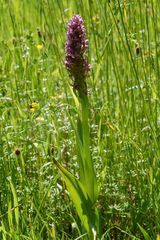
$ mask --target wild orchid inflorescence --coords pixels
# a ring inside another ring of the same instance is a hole
[[[73,82],[73,89],[83,93],[87,96],[87,88],[85,79],[89,74],[90,68],[90,64],[88,64],[87,54],[88,50],[88,41],[86,38],[86,33],[83,20],[81,16],[79,15],[74,15],[70,21],[68,25],[67,39],[66,46],[66,55],[65,64],[71,78],[72,78]]]
[[[98,188],[96,176],[94,168],[94,162],[92,161],[90,149],[90,140],[89,117],[89,102],[87,94],[87,89],[86,78],[89,74],[90,68],[87,57],[88,49],[88,42],[82,17],[79,15],[74,15],[70,21],[68,25],[66,48],[66,55],[65,64],[71,78],[73,82],[73,90],[75,90],[71,92],[75,101],[76,108],[78,113],[75,120],[71,117],[71,122],[74,127],[76,137],[77,147],[77,159],[79,174],[79,179],[72,174],[57,161],[55,159],[54,162],[59,170],[59,171],[65,182],[71,198],[76,208],[79,217],[83,226],[82,229],[82,233],[86,231],[87,233],[86,239],[94,240],[101,236],[101,230],[99,214],[96,204],[95,206],[98,196]],[[77,123],[77,128],[75,127]]]

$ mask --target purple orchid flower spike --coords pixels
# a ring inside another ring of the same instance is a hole
[[[70,21],[68,25],[67,39],[66,46],[66,53],[65,64],[71,78],[72,78],[73,82],[73,89],[86,95],[87,95],[87,87],[85,79],[89,74],[90,68],[90,64],[88,64],[87,54],[88,50],[88,41],[86,38],[86,33],[83,20],[81,16],[79,15],[74,15],[72,19]]]

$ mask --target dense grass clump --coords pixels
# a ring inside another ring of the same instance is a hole
[[[65,67],[65,45],[68,20],[75,14],[79,14],[83,17],[89,42],[89,61],[91,65],[91,74],[87,80],[90,116],[89,115],[91,145],[90,149],[97,177],[99,193],[96,207],[101,214],[102,239],[160,239],[160,109],[160,66],[159,62],[160,52],[160,1],[150,0],[121,1],[97,0],[75,0],[6,1],[2,0],[0,6],[0,150],[0,239],[29,239],[85,239],[85,233],[69,195],[65,184],[53,162],[53,159],[58,161],[69,171],[78,178],[77,154],[76,139],[74,132],[73,121],[77,116],[77,112],[69,86],[71,83]]]

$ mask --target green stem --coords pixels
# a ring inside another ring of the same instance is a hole
[[[88,120],[89,118],[89,105],[88,98],[86,95],[82,94],[79,96],[79,100],[81,105],[81,118],[82,140],[83,151],[82,158],[83,165],[84,171],[85,185],[86,191],[88,194],[92,203],[94,204],[97,198],[97,194],[98,194],[96,177],[94,169],[94,165],[92,159],[91,160],[90,145],[90,132]]]

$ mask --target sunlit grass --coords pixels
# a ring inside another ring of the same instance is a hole
[[[142,239],[143,234],[142,227],[152,239],[158,239],[160,232],[160,191],[160,156],[159,152],[160,132],[160,112],[159,108],[160,78],[159,62],[160,48],[159,42],[160,38],[160,2],[155,0],[143,1],[139,0],[133,1],[112,1],[106,0],[98,1],[69,1],[65,0],[59,1],[2,1],[0,5],[0,116],[0,239],[76,239],[82,235],[78,217],[66,190],[65,185],[53,164],[52,156],[70,171],[77,176],[77,152],[74,133],[70,121],[76,114],[72,97],[67,86],[69,79],[64,64],[64,47],[66,39],[66,26],[73,14],[78,13],[84,18],[89,42],[89,56],[92,67],[91,74],[88,83],[90,104],[91,152],[95,165],[99,188],[99,200],[97,204],[101,214],[104,239]]]

